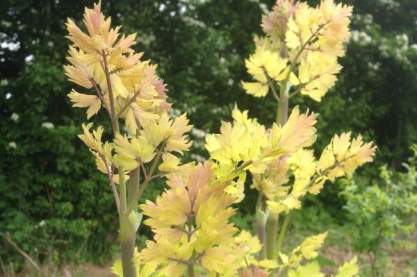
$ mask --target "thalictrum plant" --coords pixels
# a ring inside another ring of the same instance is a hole
[[[344,44],[349,36],[349,25],[352,8],[326,0],[314,8],[306,4],[288,0],[278,0],[272,11],[263,17],[262,25],[266,36],[256,39],[256,51],[246,62],[247,71],[254,81],[242,83],[243,88],[255,97],[264,97],[271,93],[277,104],[277,121],[267,128],[248,116],[248,111],[233,110],[233,122],[223,122],[219,133],[206,136],[206,143],[209,159],[204,162],[181,163],[181,156],[192,145],[186,134],[191,128],[185,114],[173,118],[165,84],[156,74],[156,66],[132,49],[137,35],[122,35],[119,27],[111,27],[111,19],[102,15],[100,3],[84,11],[84,32],[69,18],[67,22],[68,37],[71,42],[65,68],[69,80],[79,86],[68,94],[75,107],[85,108],[88,121],[101,111],[107,114],[111,124],[111,130],[85,122],[80,138],[89,148],[96,160],[97,169],[108,177],[109,188],[113,193],[120,225],[119,236],[122,258],[113,265],[113,272],[121,276],[282,276],[321,276],[319,264],[313,261],[325,239],[326,233],[307,238],[288,254],[281,251],[293,210],[301,209],[303,197],[308,194],[319,194],[326,182],[351,174],[360,166],[372,160],[375,150],[373,143],[365,143],[360,136],[354,138],[349,132],[335,136],[319,157],[315,157],[312,148],[316,138],[317,115],[295,107],[289,113],[289,99],[299,93],[319,101],[335,83],[341,67],[337,59],[344,55]],[[249,231],[239,230],[230,220],[235,211],[233,206],[245,197],[244,188],[248,175],[252,176],[252,186],[258,190],[254,236]],[[166,179],[167,189],[153,202],[148,200],[138,208],[139,198],[155,178]],[[143,214],[146,218],[144,223],[152,229],[154,236],[143,249],[136,249],[135,242]],[[354,258],[341,267],[337,276],[356,276],[358,271]]]

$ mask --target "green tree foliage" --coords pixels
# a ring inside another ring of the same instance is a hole
[[[76,138],[82,117],[82,111],[70,109],[70,104],[64,96],[69,92],[69,84],[65,81],[62,68],[67,47],[64,25],[67,16],[78,20],[84,6],[91,6],[93,1],[51,1],[2,0],[0,4],[0,134],[0,233],[10,233],[15,241],[25,250],[46,257],[50,248],[61,249],[58,256],[64,253],[77,253],[79,248],[104,253],[109,241],[116,238],[107,238],[109,226],[114,225],[115,220],[108,211],[113,209],[110,190],[99,176],[91,180],[95,170],[92,162],[87,162],[89,154]],[[176,0],[133,0],[103,1],[103,9],[119,24],[123,24],[126,32],[137,32],[140,39],[139,49],[161,66],[157,70],[169,85],[168,93],[176,107],[187,113],[197,129],[192,132],[198,138],[201,133],[198,129],[205,131],[218,131],[220,118],[226,118],[236,101],[242,110],[250,107],[252,114],[267,123],[274,121],[272,101],[261,101],[246,95],[238,82],[246,77],[243,61],[253,49],[252,36],[261,32],[258,23],[264,10],[271,7],[274,1],[236,0],[221,1],[195,0],[184,1]],[[410,141],[416,141],[417,131],[415,120],[417,113],[416,103],[417,75],[416,17],[417,8],[414,0],[366,1],[350,0],[345,2],[355,5],[354,31],[339,83],[315,110],[322,115],[320,129],[329,131],[319,137],[318,147],[322,148],[332,134],[350,129],[365,134],[376,141],[380,149],[379,158],[396,166],[407,156]],[[0,241],[0,254],[2,259],[14,251]],[[194,153],[205,154],[196,142]]]

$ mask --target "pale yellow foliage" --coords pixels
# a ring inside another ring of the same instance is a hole
[[[279,253],[278,260],[260,259],[258,254],[262,247],[259,240],[248,232],[238,230],[230,220],[235,211],[231,204],[243,200],[246,177],[251,174],[254,188],[259,189],[262,213],[271,216],[301,208],[303,198],[307,193],[319,194],[326,180],[334,181],[338,177],[349,176],[360,166],[372,160],[375,153],[374,144],[363,142],[362,137],[352,139],[350,133],[335,136],[317,161],[311,148],[316,139],[316,113],[301,113],[298,107],[294,108],[286,122],[267,128],[248,116],[248,112],[234,108],[231,122],[222,122],[219,134],[207,135],[205,146],[210,156],[210,160],[202,164],[181,164],[180,155],[189,150],[191,143],[186,134],[192,129],[185,114],[172,119],[164,82],[156,74],[157,66],[141,59],[144,53],[136,53],[132,47],[136,39],[136,33],[126,36],[119,33],[120,27],[111,28],[111,19],[102,15],[100,3],[92,9],[85,9],[84,20],[85,32],[72,19],[67,20],[68,39],[73,43],[69,48],[65,72],[70,81],[84,88],[82,93],[74,89],[68,94],[73,106],[86,109],[87,119],[98,113],[102,106],[111,117],[114,137],[113,142],[103,142],[103,126],[91,131],[92,124],[83,125],[83,133],[79,136],[96,158],[97,169],[108,175],[116,200],[125,187],[115,188],[113,182],[118,183],[127,180],[134,170],[138,169],[139,180],[146,182],[155,177],[166,176],[168,188],[154,201],[147,201],[139,207],[147,219],[143,222],[152,229],[154,236],[134,258],[137,276],[186,276],[190,265],[205,276],[252,276],[265,277],[282,270],[290,277],[324,276],[317,262],[309,262],[317,257],[328,233],[308,237],[289,254]],[[255,97],[265,97],[270,90],[278,101],[282,101],[299,92],[319,102],[336,83],[337,75],[342,68],[337,60],[344,55],[344,44],[348,40],[351,8],[342,4],[335,4],[334,0],[324,0],[316,7],[290,0],[279,0],[270,13],[263,17],[263,27],[266,37],[256,39],[256,50],[244,63],[253,81],[241,83],[244,90]],[[359,275],[355,258],[341,266],[337,277],[349,277]],[[139,223],[139,213],[134,209],[130,211],[128,221],[132,220],[136,232]],[[122,276],[121,262],[117,261],[111,270],[118,276]],[[152,176],[154,169],[159,169],[159,175]],[[119,120],[125,123],[119,128]]]
[[[337,62],[337,57],[324,54],[320,52],[310,52],[300,65],[298,74],[297,78],[297,85],[299,85],[301,89],[301,94],[306,95],[319,102],[329,89],[333,87],[337,79],[336,74],[340,73],[341,67]]]
[[[300,113],[299,108],[295,107],[292,111],[287,121],[284,126],[279,126],[275,124],[274,125],[271,132],[271,138],[273,147],[277,147],[286,153],[293,153],[297,151],[302,148],[311,146],[315,142],[316,138],[316,129],[314,125],[316,124],[316,114],[312,114],[306,113],[304,114]]]
[[[165,151],[170,152],[176,152],[181,153],[188,150],[192,143],[187,139],[186,133],[191,130],[192,126],[189,125],[189,121],[184,114],[174,119],[173,120],[169,118],[168,114],[164,113],[156,120],[147,120],[143,122],[143,128],[139,133],[146,138],[154,147],[158,147],[163,142]]]
[[[307,238],[297,247],[292,251],[290,255],[286,255],[282,253],[279,254],[280,260],[279,266],[283,268],[299,268],[301,263],[306,260],[311,260],[317,257],[319,253],[318,252],[322,246],[327,236],[327,232],[321,234],[313,236]]]
[[[288,277],[322,277],[326,276],[324,274],[320,272],[320,267],[318,263],[316,262],[312,262],[305,265],[302,265],[294,269],[288,271]]]
[[[153,145],[143,136],[133,137],[129,139],[125,136],[118,135],[114,140],[114,148],[116,153],[113,159],[114,163],[118,166],[129,172],[138,167],[140,163],[148,163],[154,158],[155,154],[155,149]]]
[[[162,156],[162,162],[159,166],[158,169],[162,172],[168,173],[173,172],[177,172],[175,171],[179,170],[180,159],[174,155],[170,153],[164,153]]]
[[[262,150],[268,146],[268,138],[266,129],[255,120],[248,118],[247,111],[242,112],[235,108],[233,112],[234,123],[227,123],[223,122],[220,130],[220,134],[214,134],[206,136],[206,148],[209,152],[212,159],[217,161],[223,165],[233,165],[242,162],[247,162],[262,159]]]
[[[154,276],[154,275],[157,265],[156,263],[147,263],[145,264],[141,263],[141,257],[138,252],[136,247],[135,249],[134,256],[135,267],[136,269],[136,275],[142,277],[147,277]],[[111,268],[112,273],[119,277],[123,277],[123,273],[121,260],[117,259],[114,263]]]
[[[361,136],[352,139],[350,133],[341,133],[343,134],[334,136],[329,145],[324,149],[318,162],[317,169],[319,173],[331,181],[334,181],[336,178],[344,176],[349,176],[360,166],[368,162],[372,161],[375,154],[376,148],[372,143],[365,143]]]
[[[67,20],[68,37],[73,44],[69,48],[67,60],[71,63],[63,67],[69,80],[87,89],[92,89],[94,94],[80,94],[74,91],[68,94],[75,107],[88,108],[87,114],[88,118],[97,113],[102,104],[110,114],[112,107],[110,97],[113,96],[114,110],[117,116],[125,119],[127,127],[132,134],[139,128],[138,124],[144,120],[157,119],[161,113],[169,109],[170,105],[166,101],[165,86],[155,73],[156,66],[141,60],[142,53],[135,53],[132,47],[136,39],[136,33],[126,36],[119,33],[120,27],[111,28],[111,18],[105,18],[101,11],[101,4],[96,4],[93,9],[86,8],[83,21],[88,33],[81,30],[71,18]]]
[[[262,26],[266,34],[266,38],[256,38],[256,51],[246,62],[248,73],[257,81],[253,83],[242,82],[243,86],[247,93],[258,97],[265,96],[269,89],[274,90],[280,89],[279,93],[275,91],[275,97],[281,97],[292,90],[308,96],[317,101],[321,101],[322,97],[333,87],[336,81],[336,76],[341,69],[337,59],[345,54],[344,46],[350,35],[349,27],[352,8],[341,4],[335,4],[333,0],[323,0],[319,6],[314,8],[305,3],[287,0],[277,1],[272,11],[263,17]]]
[[[265,96],[268,92],[268,82],[275,80],[276,81],[281,81],[285,79],[288,73],[287,67],[288,63],[287,59],[282,59],[279,54],[270,50],[265,47],[257,47],[256,52],[252,55],[245,61],[246,67],[248,71],[253,77],[257,82],[242,82],[242,87],[246,90],[248,94],[251,94],[256,97],[261,97]]]
[[[96,158],[96,165],[99,171],[106,174],[110,177],[114,178],[113,173],[111,168],[113,145],[107,142],[103,143],[102,141],[102,137],[104,129],[100,125],[96,130],[90,131],[93,125],[91,124],[83,124],[82,126],[83,130],[83,134],[79,135],[79,137],[87,146]],[[117,178],[115,181],[117,182]]]
[[[287,162],[288,155],[292,154],[303,148],[311,146],[316,138],[316,130],[314,126],[316,122],[316,116],[313,114],[301,114],[297,107],[292,112],[286,124],[282,127],[275,124],[271,129],[267,129],[261,125],[255,120],[248,117],[247,112],[242,112],[237,109],[233,110],[233,123],[223,123],[219,134],[208,135],[206,138],[206,148],[209,152],[214,164],[213,167],[217,176],[226,180],[230,180],[240,177],[226,188],[226,191],[235,197],[236,201],[243,200],[243,185],[247,175],[240,175],[246,170],[250,171],[254,176],[254,186],[265,194],[268,199],[286,196],[288,190],[281,186],[288,181],[288,177],[287,173],[289,165]],[[286,204],[292,208],[300,207],[299,203],[290,200]],[[301,184],[301,173],[298,174],[297,182]],[[304,183],[308,179],[303,177]]]
[[[150,262],[158,264],[158,272],[169,272],[170,276],[182,276],[185,270],[182,266],[189,260],[194,259],[194,263],[199,264],[206,270],[212,273],[216,272],[222,276],[236,276],[238,269],[244,266],[245,258],[253,257],[260,249],[259,241],[245,231],[236,236],[238,230],[229,221],[234,211],[230,206],[233,202],[232,198],[223,192],[222,184],[211,184],[216,181],[209,163],[203,165],[199,165],[184,171],[168,175],[168,184],[170,188],[159,197],[155,203],[148,201],[141,207],[143,214],[148,216],[144,223],[150,226],[155,234],[154,241],[147,241],[147,247],[140,253],[144,263]]]
[[[86,108],[87,108],[87,119],[91,118],[94,115],[98,112],[101,107],[101,102],[99,98],[97,96],[93,95],[83,94],[78,92],[74,90],[72,90],[68,96],[73,103],[73,107]]]
[[[355,277],[359,276],[359,268],[357,262],[357,257],[355,256],[349,261],[348,261],[342,265],[339,269],[337,275],[336,273],[336,277]]]

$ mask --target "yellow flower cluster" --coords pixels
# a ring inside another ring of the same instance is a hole
[[[322,246],[327,236],[327,232],[321,234],[313,236],[307,238],[297,247],[292,251],[290,255],[286,255],[282,253],[279,254],[280,260],[279,267],[286,268],[284,267],[292,268],[296,268],[300,265],[302,261],[307,260],[312,260],[318,256],[318,252]]]
[[[356,138],[352,139],[349,133],[344,133],[339,136],[337,134],[323,151],[318,161],[314,156],[312,150],[302,149],[289,156],[285,159],[279,159],[271,164],[265,174],[256,176],[254,180],[256,187],[269,188],[263,192],[267,198],[268,207],[270,211],[277,214],[295,209],[301,208],[301,200],[307,193],[318,194],[327,180],[332,181],[340,177],[349,176],[360,166],[368,162],[372,161],[376,148],[372,143],[364,143],[360,136]],[[287,184],[290,176],[293,176],[293,182],[291,187]]]
[[[238,164],[243,164],[249,167],[249,162],[263,159],[263,154],[270,144],[268,136],[268,131],[254,119],[249,119],[247,111],[242,112],[235,108],[232,114],[234,120],[233,123],[227,122],[223,122],[220,130],[220,134],[211,134],[206,136],[206,148],[209,152],[212,159],[216,161],[222,166],[217,169],[224,171],[224,176],[226,176],[232,172]],[[255,171],[258,169],[252,166],[251,169]]]
[[[191,144],[185,135],[191,128],[185,114],[175,119],[169,117],[170,104],[166,102],[166,89],[164,83],[157,76],[155,72],[156,66],[141,60],[142,53],[135,53],[131,46],[135,43],[136,34],[126,36],[119,34],[120,27],[111,28],[111,18],[105,18],[101,11],[101,4],[95,4],[93,9],[86,8],[83,21],[88,33],[83,32],[70,18],[67,22],[68,37],[74,45],[70,47],[67,59],[70,64],[65,66],[65,72],[69,79],[79,86],[92,92],[94,94],[81,93],[73,89],[68,95],[74,106],[87,109],[87,120],[97,113],[103,105],[112,119],[114,129],[119,118],[124,119],[126,134],[122,135],[118,130],[113,130],[115,137],[113,142],[102,144],[101,139],[104,128],[100,127],[91,134],[89,130],[91,125],[83,125],[84,133],[80,137],[95,155],[98,169],[118,181],[119,175],[112,176],[114,166],[123,170],[125,175],[141,165],[148,163],[161,155],[163,162],[159,167],[165,173],[177,170],[180,163],[179,158],[172,153],[181,153],[189,149]]]
[[[88,124],[83,124],[82,126],[83,130],[83,134],[78,136],[88,147],[91,152],[92,152],[96,159],[96,163],[97,169],[101,172],[105,174],[114,181],[118,184],[118,176],[113,176],[112,163],[112,158],[113,144],[108,142],[102,143],[102,137],[104,129],[101,125],[97,129],[90,132],[90,130],[92,127],[92,123]]]
[[[233,112],[233,123],[223,123],[219,134],[213,134],[206,137],[206,148],[210,155],[216,176],[225,180],[235,179],[235,182],[229,182],[229,186],[225,190],[234,197],[237,202],[243,198],[243,186],[246,176],[245,171],[249,171],[253,176],[253,186],[262,192],[266,198],[268,207],[270,211],[277,214],[301,207],[301,200],[307,193],[318,194],[322,188],[326,180],[332,181],[336,178],[352,174],[357,167],[371,161],[375,152],[375,148],[372,143],[363,143],[361,136],[352,140],[349,133],[336,136],[323,152],[319,160],[315,158],[313,151],[309,149],[316,139],[316,130],[314,126],[316,122],[316,114],[301,114],[296,106],[284,126],[274,124],[272,128],[268,129],[259,124],[256,120],[248,118],[247,112],[242,112],[236,109]],[[290,180],[294,180],[290,186]]]
[[[350,133],[341,133],[343,134],[334,136],[331,142],[324,150],[317,164],[317,170],[329,180],[332,181],[341,176],[350,175],[360,166],[371,161],[375,153],[376,147],[371,143],[364,143],[361,135],[356,138],[352,139]]]
[[[257,81],[253,82],[242,82],[242,87],[246,90],[248,94],[251,94],[256,97],[263,97],[267,95],[269,86],[269,82],[276,81],[283,81],[287,77],[288,73],[288,59],[282,59],[277,52],[273,52],[265,47],[259,47],[255,53],[246,61],[246,65],[248,72]]]
[[[306,263],[306,261],[310,261],[318,257],[320,248],[321,248],[327,236],[327,232],[317,235],[308,237],[288,255],[281,253],[279,255],[279,259],[280,261],[277,266],[279,269],[288,271],[288,276],[297,277],[322,277],[326,276],[320,271],[320,265],[315,261]],[[358,277],[359,270],[356,257],[355,257],[348,261],[340,267],[335,277]]]
[[[276,4],[271,12],[264,16],[262,25],[267,37],[256,39],[256,51],[246,61],[246,68],[256,82],[241,82],[247,93],[257,97],[265,96],[270,89],[278,101],[286,101],[294,94],[299,92],[319,101],[336,82],[336,75],[341,69],[337,59],[344,55],[344,44],[349,37],[349,27],[352,8],[341,4],[335,4],[333,0],[323,0],[317,8],[292,0],[277,0]],[[351,140],[350,133],[335,137],[317,161],[309,147],[315,140],[315,129],[308,129],[316,122],[310,117],[304,117],[308,120],[299,120],[295,123],[294,118],[300,118],[297,107],[282,128],[277,125],[251,138],[270,136],[268,143],[273,143],[268,148],[275,154],[266,159],[267,151],[260,151],[260,156],[234,160],[246,163],[249,159],[258,170],[251,170],[253,177],[253,186],[261,191],[266,198],[266,202],[270,212],[277,214],[301,207],[301,199],[307,193],[318,194],[327,180],[333,181],[339,177],[351,175],[357,167],[372,160],[376,148],[370,143],[363,143],[361,137]],[[213,159],[222,162],[218,153],[213,153],[212,141],[208,141],[212,144],[207,147]],[[297,144],[297,139],[307,139],[309,143]],[[282,138],[273,137],[274,129],[278,129],[279,134]],[[233,151],[242,148],[233,143]],[[228,155],[223,146],[223,156]],[[226,130],[220,130],[227,136]],[[291,185],[288,180],[293,180]],[[255,143],[263,141],[259,139]]]
[[[72,90],[69,96],[75,107],[87,108],[87,118],[91,117],[99,111],[102,105],[110,113],[113,108],[116,115],[125,119],[127,127],[134,135],[139,123],[146,119],[157,119],[161,113],[166,112],[170,106],[166,101],[165,86],[155,73],[156,66],[152,65],[147,61],[141,61],[142,53],[135,53],[131,47],[135,42],[136,34],[125,36],[119,34],[120,27],[111,28],[111,18],[105,18],[101,11],[100,4],[95,4],[93,9],[86,8],[83,21],[88,33],[83,32],[70,18],[67,22],[68,37],[74,45],[70,47],[67,59],[71,64],[64,66],[66,74],[71,81],[85,89],[92,89],[95,94],[89,94]],[[106,72],[110,72],[110,77]]]
[[[169,189],[162,194],[155,202],[148,201],[141,206],[143,213],[149,217],[144,223],[152,228],[155,235],[153,241],[148,241],[146,247],[140,254],[140,263],[147,264],[154,264],[161,276],[184,276],[190,264],[202,271],[220,274],[220,276],[236,276],[239,269],[245,266],[246,261],[254,260],[254,256],[261,248],[258,240],[246,232],[239,233],[236,227],[229,222],[230,218],[234,211],[231,207],[232,201],[231,197],[224,193],[222,184],[212,184],[216,181],[209,163],[199,165],[190,167],[186,170],[169,175],[168,182]]]
[[[276,82],[279,88],[287,93],[290,89],[295,93],[299,92],[310,97],[318,102],[336,82],[336,75],[340,72],[341,67],[336,59],[344,55],[344,43],[349,39],[349,27],[352,8],[341,4],[335,4],[333,0],[324,0],[318,7],[314,8],[305,3],[299,3],[292,0],[278,0],[272,11],[264,16],[262,25],[267,37],[257,40],[256,52],[245,62],[249,74],[254,78],[256,82],[241,82],[247,93],[259,97],[267,95],[269,88],[273,90]]]
[[[315,140],[316,136],[316,130],[313,125],[316,123],[315,114],[301,114],[297,108],[295,108],[284,126],[280,126],[275,123],[270,130],[259,124],[256,120],[248,118],[247,112],[242,112],[237,109],[233,110],[233,123],[223,123],[220,130],[220,134],[214,134],[206,136],[206,148],[214,165],[215,172],[217,177],[229,180],[239,176],[241,180],[232,184],[241,187],[236,189],[225,188],[227,192],[231,192],[238,199],[242,200],[243,186],[245,175],[241,173],[247,170],[256,176],[269,172],[266,174],[275,174],[276,178],[268,176],[268,183],[255,182],[255,186],[266,194],[271,195],[275,193],[271,192],[276,185],[275,181],[282,171],[276,170],[269,170],[278,164],[284,164],[279,162],[285,160],[288,155],[295,153],[299,149],[311,146]]]
[[[142,127],[137,136],[129,138],[120,135],[115,138],[114,147],[116,154],[114,158],[115,164],[122,167],[126,170],[130,171],[138,167],[140,163],[144,164],[152,161],[157,154],[158,150],[162,145],[162,150],[164,154],[164,162],[159,166],[168,172],[177,168],[167,165],[167,157],[170,157],[169,163],[175,162],[177,166],[180,160],[170,152],[176,152],[181,153],[188,150],[191,144],[185,134],[192,128],[188,123],[188,119],[183,115],[173,120],[169,119],[167,114],[162,114],[158,120],[144,120]]]

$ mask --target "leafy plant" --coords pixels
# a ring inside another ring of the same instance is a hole
[[[413,146],[414,152],[414,156],[409,160],[409,164],[403,164],[406,171],[404,173],[392,171],[386,166],[381,167],[380,172],[380,179],[369,182],[361,179],[353,179],[349,185],[347,185],[342,193],[346,200],[345,208],[349,222],[348,227],[352,236],[353,245],[356,251],[368,254],[370,258],[371,269],[373,276],[383,276],[383,270],[386,266],[386,250],[382,247],[395,245],[404,236],[410,235],[416,229],[415,219],[417,212],[417,164],[415,160],[416,156],[415,146]]]
[[[207,161],[182,164],[180,157],[192,145],[186,134],[191,128],[185,115],[175,117],[167,100],[165,83],[156,75],[156,67],[132,49],[136,35],[119,35],[120,27],[112,28],[110,19],[102,15],[100,3],[85,11],[84,23],[88,33],[83,32],[70,18],[66,23],[71,42],[65,70],[69,80],[78,85],[82,91],[73,89],[68,95],[75,107],[84,108],[89,120],[103,108],[111,122],[111,130],[106,131],[103,125],[93,129],[93,123],[83,124],[83,133],[79,136],[95,157],[98,170],[107,176],[118,213],[121,260],[112,267],[115,273],[125,276],[194,276],[198,274],[214,276],[265,276],[269,274],[286,274],[290,276],[323,276],[315,259],[328,233],[308,237],[297,247],[288,253],[283,253],[282,248],[293,211],[301,208],[303,197],[308,194],[318,195],[326,182],[350,175],[360,166],[373,160],[375,149],[372,143],[365,143],[360,135],[354,139],[349,132],[334,136],[317,160],[311,148],[316,139],[317,114],[301,111],[297,106],[289,113],[289,99],[298,94],[305,95],[318,102],[335,83],[340,69],[338,58],[344,55],[344,44],[349,36],[351,7],[324,0],[316,9],[306,4],[288,0],[278,2],[272,11],[263,18],[263,26],[266,36],[256,40],[256,51],[246,62],[248,73],[254,78],[255,82],[242,82],[243,87],[251,96],[262,97],[271,94],[276,101],[276,122],[269,129],[248,116],[248,111],[233,109],[233,122],[223,122],[219,134],[207,134],[205,147],[210,157]],[[233,204],[238,203],[245,197],[244,187],[249,175],[258,194],[255,221],[256,237],[245,231],[240,231],[230,220],[234,213]],[[151,181],[163,177],[169,187],[153,202],[148,200],[138,208],[138,202]],[[152,228],[154,236],[139,252],[135,247],[136,235],[143,215],[148,216],[144,223]],[[340,268],[338,276],[357,276],[358,269],[354,258]]]

